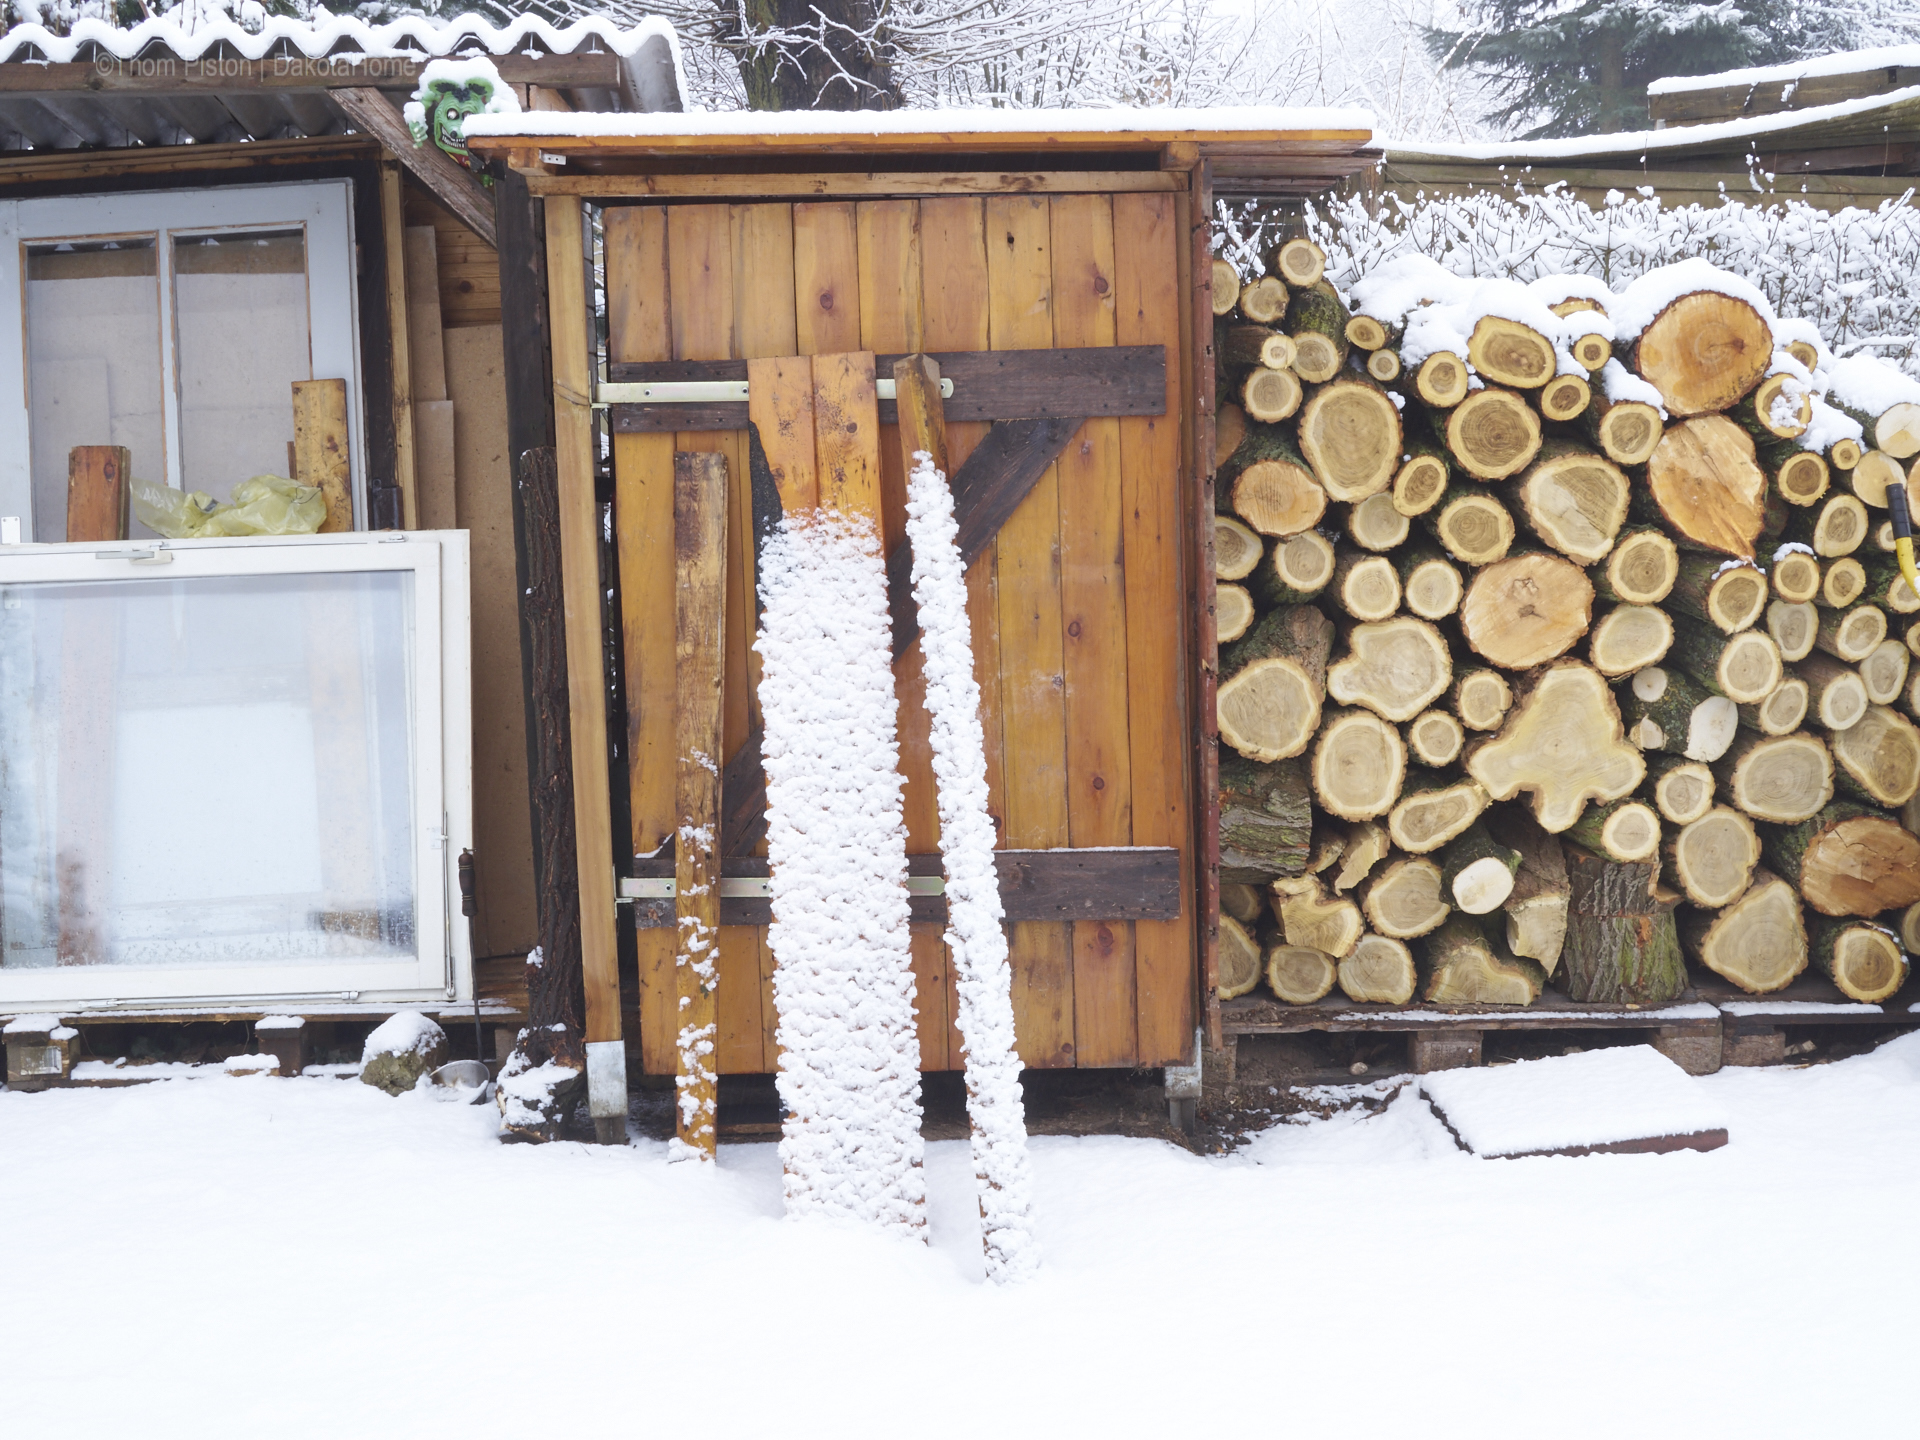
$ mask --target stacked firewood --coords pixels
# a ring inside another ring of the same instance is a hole
[[[1894,557],[1886,491],[1920,452],[1920,385],[1872,358],[1835,359],[1810,324],[1778,318],[1754,287],[1699,260],[1663,268],[1615,294],[1588,278],[1466,281],[1419,257],[1391,262],[1341,296],[1325,279],[1320,249],[1295,233],[1252,280],[1214,262],[1221,911],[1217,985],[1224,1000],[1266,988],[1291,1005],[1342,993],[1358,1002],[1531,1005],[1551,981],[1574,1002],[1662,1003],[1687,989],[1690,964],[1757,995],[1784,988],[1813,964],[1850,998],[1877,1002],[1901,988],[1920,937],[1920,690],[1920,603]]]

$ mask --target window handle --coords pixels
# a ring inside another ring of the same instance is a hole
[[[138,564],[161,564],[172,563],[174,557],[172,552],[162,545],[143,549],[106,551],[95,551],[94,558],[98,560],[121,560]]]

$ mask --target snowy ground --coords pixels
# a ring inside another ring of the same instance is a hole
[[[1908,1238],[1920,1193],[1920,1033],[1853,1060],[1806,1069],[1728,1071],[1702,1081],[1731,1115],[1732,1144],[1716,1153],[1483,1161],[1462,1155],[1423,1103],[1404,1093],[1383,1112],[1279,1127],[1229,1158],[1201,1158],[1152,1140],[1039,1138],[1033,1145],[1045,1269],[1034,1283],[1004,1293],[983,1287],[964,1142],[929,1145],[933,1248],[782,1220],[773,1145],[724,1147],[717,1174],[665,1163],[665,1145],[501,1147],[492,1110],[386,1096],[354,1082],[220,1077],[109,1091],[0,1094],[1,1398],[9,1433],[498,1437],[533,1434],[908,1435],[1839,1435],[1876,1423],[1910,1434],[1912,1400],[1898,1379],[1920,1336],[1920,1263]]]

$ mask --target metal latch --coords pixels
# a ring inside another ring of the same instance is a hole
[[[128,550],[98,551],[94,552],[94,558],[98,560],[120,560],[132,563],[157,564],[172,563],[174,554],[163,545],[149,548]]]

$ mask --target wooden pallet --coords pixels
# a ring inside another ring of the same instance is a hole
[[[1434,1030],[1639,1029],[1717,1021],[1720,1013],[1690,989],[1670,1005],[1641,1007],[1576,1003],[1551,990],[1532,1007],[1361,1004],[1335,996],[1311,1005],[1296,1006],[1249,996],[1221,1003],[1222,1033],[1229,1036],[1290,1034],[1317,1031],[1340,1032],[1401,1032]]]

